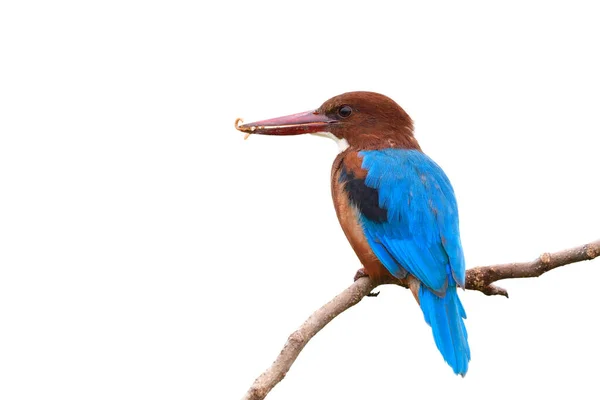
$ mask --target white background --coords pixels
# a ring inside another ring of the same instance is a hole
[[[469,266],[533,259],[543,252],[559,250],[598,239],[598,151],[600,95],[600,13],[593,2],[497,2],[397,3],[393,6],[370,2],[170,2],[143,1],[61,2],[6,2],[0,8],[0,399],[237,399],[275,358],[289,334],[316,309],[350,284],[359,263],[338,226],[329,193],[329,169],[338,149],[333,142],[313,137],[252,137],[246,142],[233,126],[236,116],[250,121],[313,109],[330,97],[350,90],[375,90],[396,99],[416,121],[416,135],[426,153],[442,165],[454,184],[459,204],[463,242]],[[377,299],[367,299],[332,322],[310,342],[270,399],[291,399],[510,398],[541,397],[598,398],[600,260],[560,268],[538,279],[504,281],[511,299],[466,292],[461,294],[468,316],[472,361],[466,379],[454,376],[437,351],[421,313],[407,289],[385,286]]]

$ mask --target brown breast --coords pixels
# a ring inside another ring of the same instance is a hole
[[[332,196],[337,216],[341,226],[347,238],[369,276],[374,279],[378,280],[392,276],[377,258],[371,249],[364,234],[363,230],[358,218],[358,211],[355,206],[351,203],[347,194],[344,189],[344,183],[340,183],[340,177],[342,166],[347,164],[347,167],[353,167],[359,159],[357,152],[350,149],[348,149],[338,155],[332,166],[331,181]]]

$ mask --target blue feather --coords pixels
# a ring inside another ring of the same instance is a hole
[[[452,368],[455,373],[463,376],[467,373],[470,356],[470,349],[467,341],[468,337],[463,318],[467,318],[464,309],[457,294],[455,286],[449,287],[444,297],[439,297],[435,294],[421,285],[419,293],[420,305],[427,323],[431,326],[435,342],[444,359]]]
[[[417,150],[386,149],[359,152],[363,159],[362,168],[368,172],[363,184],[376,191],[379,208],[387,211],[387,218],[369,218],[361,212],[360,220],[367,239],[374,253],[390,273],[400,278],[409,273],[422,282],[419,293],[420,303],[426,322],[431,326],[437,347],[456,373],[464,375],[467,371],[470,354],[464,322],[466,315],[456,292],[456,285],[464,287],[465,277],[465,263],[459,233],[458,212],[454,192],[449,180],[441,168],[425,154]],[[373,199],[375,194],[371,193],[369,198]]]
[[[453,280],[460,286],[464,286],[465,272],[465,265],[459,233],[458,212],[453,189],[443,170],[433,160],[418,150],[385,149],[359,152],[363,159],[362,167],[367,170],[366,185],[378,191],[379,206],[387,210],[387,221],[381,222],[361,218],[365,231],[369,232],[371,248],[376,241],[381,242],[400,264],[433,291],[442,291],[447,283],[446,267],[449,263]]]

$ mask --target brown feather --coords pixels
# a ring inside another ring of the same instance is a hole
[[[350,203],[347,193],[344,190],[344,184],[340,182],[341,167],[347,157],[352,163],[359,158],[355,151],[347,150],[338,155],[333,164],[331,176],[331,187],[333,200],[337,216],[343,231],[366,271],[369,276],[373,279],[378,280],[385,278],[391,278],[391,274],[387,270],[381,263],[371,249],[364,234],[363,229],[359,222],[357,208]]]
[[[328,130],[338,138],[347,140],[350,147],[359,150],[390,148],[421,149],[413,133],[413,122],[409,115],[395,102],[387,96],[371,92],[349,92],[334,97],[326,101],[316,112],[321,115],[325,115],[332,119],[336,119],[338,122],[329,126]],[[349,106],[353,112],[347,117],[339,117],[339,110],[344,106]]]

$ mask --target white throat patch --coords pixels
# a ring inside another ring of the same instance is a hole
[[[318,133],[313,133],[311,134],[317,136],[322,137],[329,138],[333,140],[337,143],[338,147],[340,153],[344,151],[349,147],[349,143],[348,142],[345,138],[341,139],[329,132],[316,132]]]

